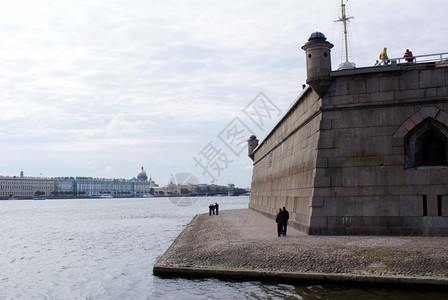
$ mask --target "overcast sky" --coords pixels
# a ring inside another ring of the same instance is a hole
[[[248,158],[245,140],[253,133],[262,140],[299,94],[306,77],[304,52],[300,49],[313,31],[322,31],[335,46],[332,51],[333,70],[343,61],[341,24],[334,22],[340,13],[340,1],[268,0],[206,0],[120,0],[56,1],[38,0],[1,0],[0,16],[0,175],[13,176],[24,170],[26,176],[81,176],[129,179],[136,176],[142,165],[159,185],[168,184],[171,174],[190,173],[202,183],[235,184],[241,187],[250,186],[253,162]],[[383,47],[388,47],[389,57],[401,57],[407,47],[416,55],[448,51],[446,32],[448,21],[448,1],[436,0],[416,1],[348,0],[348,14],[355,17],[350,24],[351,60],[359,66],[373,65]]]

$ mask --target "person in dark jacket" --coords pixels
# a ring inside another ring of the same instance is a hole
[[[220,204],[216,203],[215,204],[216,215],[220,214],[219,213],[219,205]]]
[[[278,237],[280,237],[282,233],[282,222],[281,224],[282,218],[282,210],[283,209],[279,208],[276,218],[277,227]]]
[[[282,232],[283,236],[286,236],[288,220],[289,220],[289,213],[284,206],[282,212]]]

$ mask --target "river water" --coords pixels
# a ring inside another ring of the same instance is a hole
[[[248,197],[206,197],[198,198],[83,199],[75,199],[36,201],[30,200],[0,201],[0,299],[434,299],[447,299],[448,294],[443,291],[400,289],[388,287],[370,287],[307,283],[296,285],[276,283],[222,281],[215,279],[164,279],[152,275],[153,265],[197,213],[207,213],[209,203],[218,201],[221,210],[247,208]]]

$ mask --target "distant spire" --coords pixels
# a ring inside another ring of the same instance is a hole
[[[348,48],[348,37],[347,26],[347,22],[351,22],[349,20],[354,18],[353,16],[347,17],[346,14],[346,5],[345,5],[343,0],[341,0],[341,16],[334,22],[342,22],[343,26],[344,33],[345,55],[345,62],[341,63],[339,67],[339,70],[344,69],[356,68],[356,67],[355,63],[351,62],[349,62],[348,53],[349,53]]]

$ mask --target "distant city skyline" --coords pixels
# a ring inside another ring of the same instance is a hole
[[[16,174],[0,174],[0,176],[4,176],[15,177],[13,176],[20,177],[22,176],[27,177],[43,177],[44,175],[45,174],[33,175],[27,175],[26,173],[26,169],[24,168],[20,168],[20,171]],[[138,176],[141,170],[147,171],[146,170],[142,165],[137,171],[134,176],[133,176],[129,178],[123,177],[105,177],[103,178],[115,179],[113,178],[122,179],[127,179],[138,178]],[[46,175],[44,176],[49,178],[62,177],[91,177],[93,176],[77,175],[68,175],[56,176]],[[149,180],[149,175],[147,179]]]
[[[169,183],[171,177],[181,173],[193,174],[200,182],[225,185],[231,183],[241,187],[251,186],[252,162],[247,156],[245,142],[252,134],[262,140],[299,95],[306,80],[304,51],[300,48],[314,31],[321,31],[333,45],[332,64],[335,70],[343,60],[342,25],[336,21],[340,12],[340,1],[313,2],[305,1],[197,1],[158,1],[134,0],[130,2],[97,0],[61,1],[3,0],[0,12],[0,33],[2,40],[0,51],[0,144],[0,174],[17,175],[22,167],[28,176],[80,176],[106,178],[133,178],[136,170],[142,166],[161,184]],[[389,57],[402,57],[406,48],[417,55],[447,51],[445,37],[447,2],[433,0],[404,2],[379,0],[347,1],[347,15],[356,17],[349,22],[350,59],[359,67],[373,65],[383,47],[387,47]]]
[[[227,186],[223,186],[211,184],[201,184],[194,177],[189,174],[181,174],[177,177],[173,177],[170,183],[165,185],[160,186],[150,177],[148,178],[142,166],[137,176],[129,179],[123,178],[105,178],[73,176],[51,177],[37,177],[25,176],[23,169],[18,176],[6,176],[0,175],[0,200],[15,200],[24,199],[45,200],[49,197],[54,199],[87,198],[132,198],[136,197],[140,198],[163,197],[169,196],[178,197],[182,195],[187,196],[203,196],[227,194],[231,196],[247,193],[246,189],[237,187],[232,184]]]
[[[0,177],[9,177],[14,178],[14,177],[18,178],[22,177],[27,178],[42,178],[46,179],[67,178],[86,178],[101,179],[112,180],[116,179],[123,180],[134,180],[132,179],[143,181],[151,182],[154,184],[159,185],[150,173],[145,180],[141,172],[143,171],[147,174],[146,170],[142,165],[133,177],[99,177],[87,176],[73,175],[51,176],[45,176],[42,174],[35,176],[27,175],[24,169],[22,167],[18,174],[0,174]],[[194,176],[190,174],[193,180],[187,180],[183,182],[178,182],[175,180],[182,180],[182,178],[175,178],[177,174],[175,175],[173,174],[170,181],[167,183],[162,183],[161,186],[172,184],[180,185],[184,184],[203,185],[211,183],[206,182],[199,182]],[[240,187],[229,181],[229,184],[224,184],[225,187],[231,184],[237,187]],[[181,176],[185,176],[185,174],[181,174]],[[240,188],[245,188],[244,186]]]

